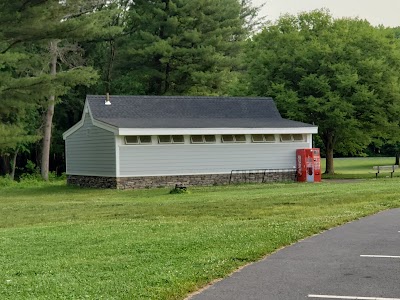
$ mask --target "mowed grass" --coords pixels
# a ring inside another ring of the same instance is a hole
[[[396,162],[394,157],[361,157],[359,158],[334,158],[334,165],[335,175],[331,176],[323,175],[324,178],[375,178],[375,174],[372,166],[383,166],[392,165]],[[321,167],[324,173],[325,170],[326,160],[321,158]],[[390,173],[384,172],[385,173],[379,174],[379,178],[384,177],[390,176]],[[396,177],[400,177],[400,170],[392,175]]]
[[[319,184],[302,184],[298,183],[228,186],[222,187],[190,188],[191,194],[170,195],[166,189],[127,191],[84,189],[67,187],[62,183],[37,187],[16,187],[0,188],[0,299],[181,299],[215,279],[226,276],[239,267],[262,257],[284,246],[326,229],[385,209],[400,207],[400,197],[398,191],[400,179],[383,179],[347,183],[324,182]]]

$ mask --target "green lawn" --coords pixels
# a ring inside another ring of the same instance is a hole
[[[214,279],[223,277],[239,267],[305,237],[345,222],[389,208],[400,207],[400,198],[397,191],[400,179],[377,179],[348,183],[335,183],[326,181],[318,184],[273,184],[199,188],[190,188],[191,194],[170,195],[166,189],[127,191],[84,189],[67,187],[60,183],[35,187],[12,186],[0,188],[0,299],[182,299],[189,293],[203,286]]]
[[[373,166],[384,165],[393,165],[395,161],[395,157],[370,157],[366,158],[335,158],[334,161],[335,176],[324,176],[324,178],[375,178],[375,174],[371,172],[373,172]],[[321,159],[321,166],[323,171],[325,171],[325,159]],[[381,173],[380,177],[390,176],[390,173]],[[398,173],[394,172],[394,176],[400,177],[400,169]]]

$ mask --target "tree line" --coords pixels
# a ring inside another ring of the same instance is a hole
[[[399,117],[400,111],[400,57],[399,30],[395,28],[375,27],[361,19],[335,19],[325,9],[295,15],[284,15],[275,24],[258,17],[260,7],[255,7],[250,0],[65,0],[61,1],[41,0],[16,0],[0,2],[0,174],[14,177],[16,173],[37,172],[47,181],[50,171],[64,172],[64,143],[62,133],[76,123],[80,118],[86,94],[176,95],[255,96],[273,96],[284,117],[318,125],[320,133],[314,139],[327,155],[327,173],[334,173],[333,155],[363,155],[368,152],[397,153],[400,143]]]

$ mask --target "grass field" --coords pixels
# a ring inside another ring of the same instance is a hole
[[[324,178],[375,178],[375,174],[371,172],[373,171],[372,166],[393,165],[395,161],[395,157],[371,157],[367,158],[335,158],[334,160],[335,176],[328,176],[324,175]],[[321,159],[321,166],[323,171],[325,171],[325,159]],[[383,177],[390,176],[390,173],[383,173],[378,176]],[[395,177],[400,177],[400,169],[399,172],[394,174]]]
[[[166,189],[127,191],[84,189],[67,187],[62,183],[49,184],[36,187],[18,186],[0,188],[0,299],[183,299],[189,293],[205,285],[214,279],[226,276],[238,267],[255,260],[284,246],[333,226],[389,208],[400,207],[400,198],[397,192],[400,178],[365,180],[349,183],[324,182],[319,184],[274,184],[200,188],[190,188],[190,194],[170,195]]]

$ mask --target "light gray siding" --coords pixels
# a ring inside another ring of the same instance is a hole
[[[115,137],[113,133],[93,125],[89,116],[90,115],[86,115],[83,126],[66,138],[65,144],[66,146],[66,156],[67,174],[72,175],[103,176],[116,177],[116,171]]]
[[[228,173],[235,169],[292,168],[296,165],[296,157],[295,153],[296,149],[309,147],[309,143],[306,142],[302,143],[278,143],[270,144],[266,143],[226,144],[195,145],[191,144],[179,145],[150,145],[146,146],[134,145],[120,145],[119,151],[120,165],[120,176],[180,175],[199,174]]]

